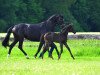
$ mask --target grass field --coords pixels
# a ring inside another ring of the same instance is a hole
[[[98,40],[90,39],[92,40],[86,39],[83,40],[68,40],[68,44],[70,47],[75,58],[75,60],[74,60],[70,57],[69,53],[64,46],[64,51],[60,60],[57,60],[57,55],[55,51],[55,49],[53,53],[54,59],[55,60],[48,58],[48,53],[46,53],[43,60],[38,58],[35,59],[33,56],[35,53],[38,47],[38,42],[24,42],[24,49],[27,53],[30,58],[31,59],[26,59],[22,52],[17,48],[17,44],[13,49],[10,58],[7,58],[8,47],[6,50],[5,48],[1,46],[1,41],[0,44],[0,75],[56,75],[54,74],[59,75],[100,75],[100,40]],[[60,44],[56,44],[59,50],[60,50],[59,45]]]

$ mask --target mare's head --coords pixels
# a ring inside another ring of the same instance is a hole
[[[56,15],[53,15],[47,20],[50,21],[55,24],[58,25],[56,24],[60,25],[64,24],[64,20],[63,16],[59,14],[54,14]]]
[[[73,25],[74,24],[70,23],[69,24],[65,26],[62,30],[63,33],[69,32],[73,32],[75,35],[76,32],[73,27]]]

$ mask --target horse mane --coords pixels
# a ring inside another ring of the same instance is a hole
[[[52,26],[52,24],[48,24],[53,21],[54,21],[54,20],[57,15],[58,14],[53,14],[55,15],[50,16],[47,20],[42,23],[45,23],[41,26],[44,26],[48,32],[48,25],[51,26]]]
[[[56,16],[58,15],[56,14],[53,15],[48,18],[48,20],[51,20]]]
[[[60,33],[63,34],[64,34],[69,27],[72,27],[72,25],[70,24],[64,27],[63,28]]]

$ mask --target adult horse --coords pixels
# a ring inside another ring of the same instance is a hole
[[[40,41],[40,39],[41,35],[45,34],[47,32],[54,31],[54,29],[57,24],[62,25],[64,23],[63,16],[58,14],[54,15],[53,14],[50,18],[43,22],[37,24],[33,24],[21,23],[13,26],[8,29],[7,34],[2,43],[3,46],[5,47],[9,46],[7,47],[10,47],[8,52],[8,56],[10,56],[11,51],[13,47],[14,47],[17,42],[19,42],[19,44],[18,48],[23,52],[27,59],[30,58],[26,55],[28,54],[23,50],[22,46],[23,46],[24,37],[25,38],[31,41],[38,41],[36,42]],[[14,36],[14,41],[10,44],[12,45],[9,45],[9,41],[10,35],[12,32]],[[35,54],[35,58],[36,57],[44,43],[40,43],[37,53]],[[55,43],[54,46],[50,49],[53,49],[55,47]]]

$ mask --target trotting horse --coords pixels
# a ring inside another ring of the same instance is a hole
[[[65,45],[65,46],[68,50],[69,51],[72,58],[75,59],[74,56],[73,56],[71,51],[68,45],[67,44],[67,38],[68,32],[73,32],[75,34],[76,33],[73,28],[71,22],[70,24],[64,27],[60,33],[50,32],[46,33],[44,36],[44,40],[45,42],[43,50],[40,55],[40,58],[41,56],[43,60],[43,57],[44,53],[48,50],[51,45],[52,47],[53,42],[56,42],[60,44],[60,48],[61,50],[58,58],[59,60],[63,51],[63,45]],[[52,57],[52,59],[53,59],[53,58]]]
[[[28,59],[29,58],[26,52],[24,51],[22,45],[23,47],[23,43],[24,39],[25,38],[31,41],[35,41],[39,42],[40,40],[41,35],[46,34],[44,33],[52,31],[53,32],[56,25],[59,24],[60,25],[64,23],[64,20],[62,15],[56,14],[54,16],[53,14],[50,18],[43,22],[37,24],[33,24],[21,23],[13,26],[8,29],[7,34],[2,43],[3,46],[6,47],[8,46],[9,47],[8,56],[10,56],[11,51],[13,47],[14,47],[17,42],[19,42],[19,46],[18,47],[23,53],[26,57]],[[10,44],[12,45],[9,45],[9,41],[10,35],[12,32],[14,36],[14,41]],[[44,43],[43,42],[39,44],[39,47],[37,53],[35,54],[35,58],[36,57]],[[53,46],[52,45],[51,49],[54,49],[55,45],[54,43]]]

